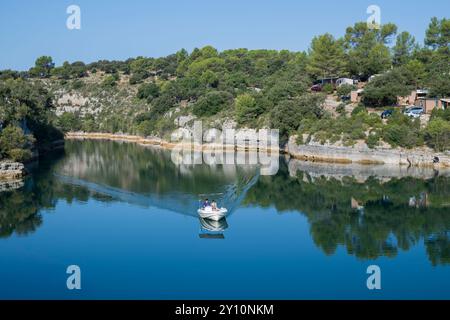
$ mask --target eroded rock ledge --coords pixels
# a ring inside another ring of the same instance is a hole
[[[290,138],[285,151],[294,158],[307,161],[318,162],[341,163],[400,165],[421,167],[450,168],[450,152],[438,152],[426,147],[410,149],[396,148],[384,148],[380,147],[371,149],[365,144],[358,144],[354,146],[342,146],[326,144],[322,145],[318,143],[297,144],[295,135]],[[435,163],[432,159],[439,157],[439,162]]]
[[[1,162],[0,163],[0,179],[6,180],[7,179],[11,179],[13,180],[22,178],[25,174],[25,169],[24,164],[17,162],[7,161],[3,161]]]

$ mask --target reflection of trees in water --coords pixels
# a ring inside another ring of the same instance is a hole
[[[229,196],[229,202],[237,202],[235,198],[244,192],[256,170],[256,166],[217,166],[199,165],[181,168],[175,165],[170,158],[170,152],[152,148],[146,148],[130,143],[91,141],[67,141],[64,157],[53,155],[40,163],[33,174],[26,182],[24,187],[15,191],[2,193],[0,201],[0,219],[1,229],[7,237],[15,231],[19,233],[19,227],[31,232],[35,230],[42,221],[39,210],[54,208],[58,200],[64,200],[69,203],[76,201],[86,202],[91,198],[101,201],[125,201],[131,198],[129,191],[137,196],[137,200],[148,200],[150,195],[156,195],[169,208],[189,207],[188,204],[193,203],[191,214],[196,214],[198,203],[198,194],[220,192]],[[84,184],[69,183],[54,173],[66,175],[66,177],[79,179]],[[107,193],[112,189],[118,192],[123,192],[123,198],[114,196],[115,193]],[[93,189],[90,183],[96,184],[101,190]],[[27,221],[35,221],[34,225],[26,224]],[[16,202],[22,204],[17,207]]]
[[[194,194],[213,192],[222,192],[222,187],[235,182],[237,176],[246,170],[251,171],[256,169],[229,165],[212,167],[207,165],[177,166],[172,162],[170,151],[153,148],[146,148],[133,143],[109,142],[87,140],[85,141],[68,141],[66,145],[67,157],[57,166],[56,171],[63,175],[77,178],[125,190],[144,194],[148,193],[165,194],[179,191]]]
[[[347,176],[342,179],[312,178],[302,171],[295,177],[290,177],[287,166],[281,161],[278,174],[274,176],[261,176],[254,186],[247,193],[243,203],[266,207],[274,206],[280,211],[296,210],[306,215],[310,224],[311,236],[318,247],[328,254],[333,254],[339,246],[345,246],[349,253],[364,259],[372,259],[382,256],[395,256],[399,250],[408,250],[419,242],[425,240],[426,251],[433,265],[450,263],[450,206],[450,178],[439,176],[426,180],[411,178],[392,179],[384,184],[372,177],[363,183]],[[179,191],[194,194],[217,190],[234,183],[237,195],[249,184],[245,178],[242,183],[237,183],[237,177],[251,177],[243,168],[233,167],[215,169],[208,166],[195,166],[183,171],[171,162],[169,153],[159,150],[143,148],[133,144],[105,143],[94,141],[86,141],[82,143],[68,143],[66,157],[52,156],[51,160],[41,162],[35,173],[26,180],[24,187],[18,190],[1,193],[0,202],[0,236],[7,237],[14,233],[25,234],[35,231],[43,222],[39,210],[54,208],[58,200],[86,202],[91,198],[101,201],[117,201],[111,197],[94,191],[84,186],[68,184],[54,176],[54,170],[94,182],[143,194],[150,193],[160,195]],[[425,201],[411,208],[411,197],[420,198],[425,194]],[[360,206],[362,210],[352,209],[352,200]]]
[[[98,194],[94,194],[85,188],[63,184],[55,178],[51,169],[52,165],[60,160],[62,154],[58,153],[51,154],[52,160],[44,160],[40,162],[38,167],[31,177],[27,178],[23,188],[1,193],[0,202],[0,237],[8,237],[15,233],[19,235],[26,235],[35,231],[42,225],[42,219],[41,210],[54,208],[58,200],[62,199],[70,203],[74,201],[86,201],[90,198],[96,198],[103,201],[110,201],[110,199]]]
[[[34,231],[42,224],[42,218],[38,211],[38,207],[33,199],[28,195],[16,190],[14,191],[2,193],[0,200],[0,237],[8,237],[15,232],[20,235],[25,235]]]
[[[434,264],[450,263],[449,242],[450,218],[449,214],[450,178],[440,176],[427,180],[408,178],[394,179],[383,184],[373,177],[361,184],[348,176],[341,180],[322,178],[317,178],[312,182],[307,173],[301,172],[294,178],[290,177],[286,165],[281,165],[277,176],[262,176],[257,183],[248,193],[244,202],[249,205],[274,206],[280,211],[296,210],[306,215],[310,223],[310,230],[314,241],[326,254],[333,254],[339,245],[345,246],[348,253],[364,259],[372,259],[382,256],[394,257],[400,250],[408,250],[424,238],[430,261]],[[418,207],[411,207],[408,202],[412,195],[418,198],[420,194],[427,194],[426,206]],[[352,208],[351,202],[352,197],[362,204],[360,211]]]
[[[446,264],[450,263],[450,231],[446,231],[441,233],[436,234],[429,238],[426,242],[427,253],[433,265]]]

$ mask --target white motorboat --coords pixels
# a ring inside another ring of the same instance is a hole
[[[215,220],[213,221],[218,221],[224,218],[225,217],[227,212],[228,212],[226,208],[222,208],[212,209],[211,205],[206,207],[198,209],[198,214],[199,214],[201,218],[206,219]]]

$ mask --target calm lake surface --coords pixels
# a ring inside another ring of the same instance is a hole
[[[52,155],[41,161],[20,188],[0,193],[0,298],[63,299],[195,299],[199,298],[214,299],[392,299],[450,299],[450,179],[447,172],[415,169],[314,164],[280,158],[278,174],[271,176],[260,175],[257,165],[207,165],[183,166],[172,163],[170,152],[126,143],[99,141],[68,141],[64,152]],[[229,216],[218,224],[197,218],[199,194],[221,193],[217,200],[231,211]],[[370,264],[381,267],[381,290],[368,290],[366,269]],[[81,290],[68,290],[66,267],[77,264],[81,269]]]

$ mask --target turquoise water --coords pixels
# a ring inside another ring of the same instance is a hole
[[[350,176],[345,169],[281,159],[278,173],[274,176],[259,176],[257,166],[177,166],[170,160],[170,152],[146,148],[131,144],[99,141],[69,142],[64,153],[55,154],[40,162],[21,188],[0,193],[0,298],[61,299],[242,299],[450,299],[450,178],[441,172],[411,172],[412,177],[392,169],[376,177],[367,173],[368,169],[356,168]],[[216,224],[200,220],[196,214],[199,193],[222,193],[218,200],[231,211],[226,220]],[[66,269],[70,264],[81,267],[81,290],[68,290]],[[366,268],[377,264],[381,269],[381,290],[368,290]]]

